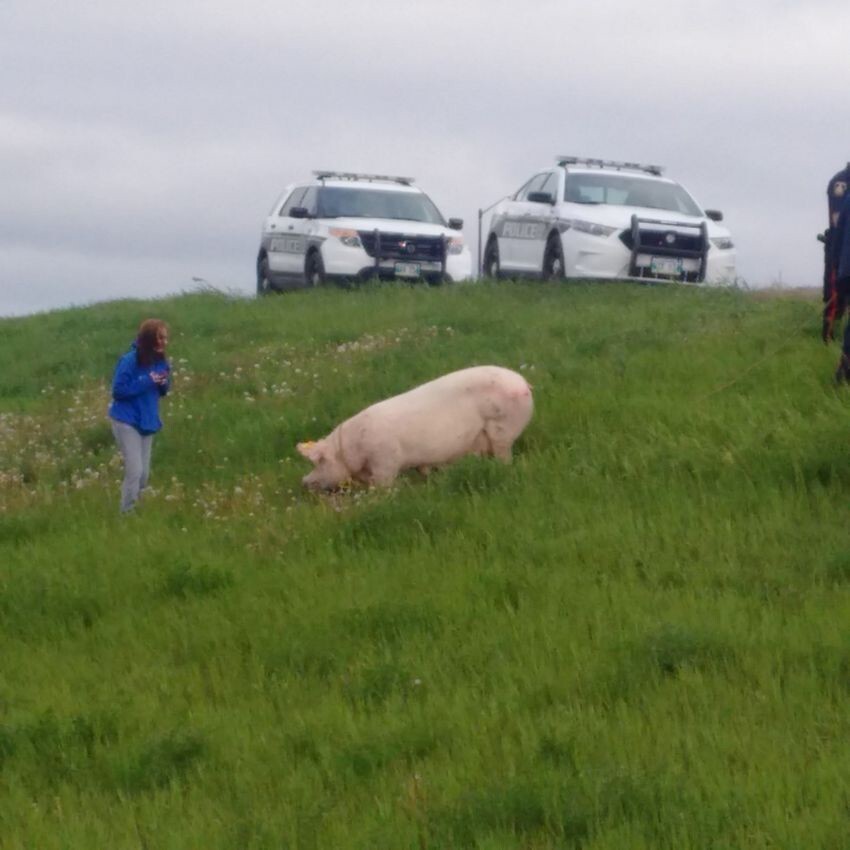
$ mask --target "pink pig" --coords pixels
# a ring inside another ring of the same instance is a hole
[[[521,374],[499,366],[477,366],[453,372],[370,406],[336,427],[327,437],[316,442],[300,442],[296,449],[314,464],[314,469],[301,480],[305,486],[314,489],[334,489],[349,478],[375,485],[389,486],[403,469],[416,468],[426,474],[431,467],[450,463],[468,454],[489,455],[510,463],[512,445],[531,419],[533,408],[531,388]]]

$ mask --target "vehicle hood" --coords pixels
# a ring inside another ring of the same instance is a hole
[[[561,207],[561,218],[574,218],[623,229],[631,228],[632,215],[637,214],[639,218],[670,224],[675,230],[675,224],[683,224],[699,227],[705,220],[709,237],[730,237],[730,231],[721,224],[702,216],[697,216],[649,207],[631,207],[612,205],[568,204]]]
[[[340,217],[321,221],[325,226],[363,231],[372,231],[376,229],[382,232],[399,233],[410,235],[458,237],[462,235],[460,231],[456,231],[442,225],[415,221],[395,219],[372,219],[353,217]]]

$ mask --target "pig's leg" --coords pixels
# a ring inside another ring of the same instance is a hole
[[[512,441],[506,442],[492,442],[492,453],[495,458],[505,463],[510,463],[512,460]]]
[[[470,454],[480,456],[492,455],[492,447],[490,438],[487,433],[486,429],[484,429],[476,436],[469,451]]]
[[[514,439],[502,423],[490,421],[485,426],[484,433],[486,433],[489,440],[490,448],[490,452],[494,457],[503,462],[510,463],[512,459],[512,447]]]
[[[399,470],[384,462],[373,463],[368,461],[354,474],[354,478],[358,481],[369,486],[389,486],[393,481],[397,475]]]
[[[377,469],[372,469],[369,481],[369,485],[377,487],[387,487],[392,485],[397,477],[399,470],[397,467],[386,464],[380,464]]]
[[[395,447],[390,444],[383,444],[379,450],[370,452],[367,456],[363,471],[365,479],[371,486],[384,487],[390,486],[396,479],[401,469],[398,452]]]

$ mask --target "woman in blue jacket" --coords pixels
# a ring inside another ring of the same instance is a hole
[[[162,425],[159,415],[159,399],[168,392],[170,385],[170,367],[165,355],[168,339],[168,328],[162,320],[149,319],[142,322],[136,339],[127,353],[121,357],[115,369],[112,386],[112,402],[109,409],[113,432],[124,461],[124,475],[121,498],[121,513],[132,511],[149,478],[153,435],[161,429]]]

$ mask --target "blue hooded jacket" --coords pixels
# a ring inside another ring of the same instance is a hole
[[[109,415],[112,419],[134,426],[142,435],[153,434],[160,430],[162,425],[159,415],[159,398],[167,393],[170,387],[170,365],[164,357],[154,361],[153,365],[143,366],[138,363],[135,341],[128,352],[118,361],[113,378],[112,389],[113,401],[109,409]],[[163,385],[156,384],[150,376],[151,371],[169,375],[169,380]]]

